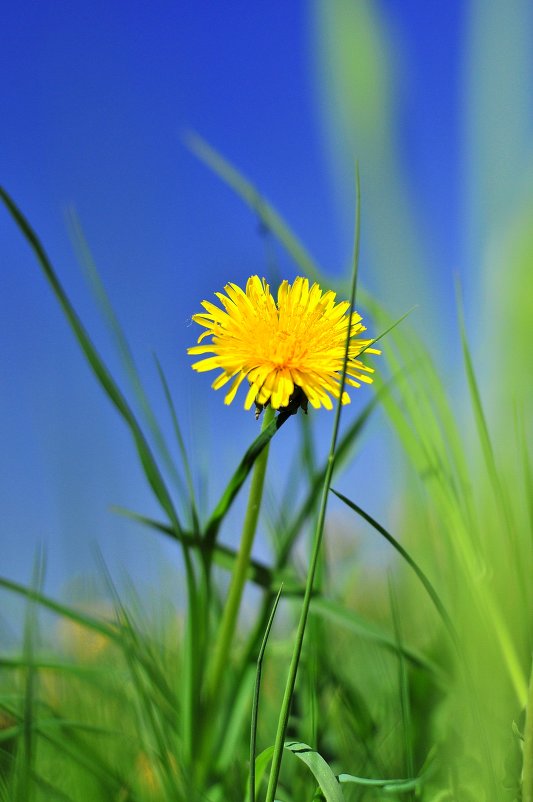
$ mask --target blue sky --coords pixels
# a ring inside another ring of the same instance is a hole
[[[202,454],[202,443],[213,438],[218,477],[227,474],[257,431],[253,416],[246,417],[240,408],[223,409],[221,396],[208,392],[209,381],[191,372],[185,349],[197,335],[188,324],[200,301],[231,280],[243,283],[249,274],[265,272],[265,245],[255,220],[241,202],[182,146],[182,131],[192,127],[232,161],[272,200],[319,261],[337,276],[345,268],[351,250],[351,210],[345,184],[335,178],[335,142],[327,122],[317,45],[321,3],[292,3],[102,2],[72,4],[22,1],[5,7],[0,38],[1,83],[0,179],[35,227],[85,323],[113,368],[119,365],[74,255],[65,220],[66,208],[74,206],[159,412],[165,414],[151,355],[156,351],[166,369],[191,446]],[[14,225],[2,210],[0,214],[0,363],[3,380],[0,401],[2,546],[2,573],[27,582],[35,544],[46,543],[51,584],[55,588],[76,574],[94,571],[91,543],[98,542],[112,565],[123,565],[150,583],[173,553],[164,545],[148,548],[146,534],[108,513],[114,503],[154,513],[126,432],[87,369],[57,305]],[[464,243],[460,224],[463,160],[464,48],[472,3],[425,4],[384,0],[372,6],[388,39],[393,64],[394,150],[416,204],[427,250],[426,280],[438,298],[452,298],[452,270],[463,268]],[[387,459],[385,439],[377,431],[370,469],[358,478],[363,488],[370,488]],[[361,279],[377,292],[383,284],[364,235]],[[282,269],[294,276],[294,267],[281,255]],[[284,460],[281,444],[276,459]]]

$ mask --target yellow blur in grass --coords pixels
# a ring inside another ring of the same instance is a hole
[[[110,640],[102,633],[89,629],[85,626],[69,619],[60,619],[57,631],[59,641],[64,652],[74,659],[84,663],[91,663],[99,660],[110,646]],[[88,612],[101,618],[105,618],[109,615],[109,611],[106,607],[99,605],[92,605]]]

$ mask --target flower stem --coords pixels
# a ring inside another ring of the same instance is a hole
[[[526,719],[524,735],[523,762],[522,789],[522,798],[523,802],[533,802],[533,664],[532,666],[529,687],[526,714]]]
[[[250,561],[250,557],[255,534],[261,503],[269,449],[268,444],[256,460],[253,471],[248,502],[239,549],[221,622],[215,647],[209,686],[209,698],[213,698],[219,690],[224,673],[227,669],[227,661],[236,625]],[[262,426],[262,432],[266,429],[274,418],[275,412],[270,405],[265,408]]]

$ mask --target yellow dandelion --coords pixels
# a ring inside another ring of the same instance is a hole
[[[361,382],[372,383],[373,369],[358,358],[363,350],[368,354],[380,354],[377,349],[370,347],[373,341],[357,338],[366,328],[361,324],[362,317],[355,311],[349,314],[349,301],[336,302],[336,294],[331,291],[324,292],[316,282],[311,287],[307,278],[297,277],[292,285],[283,280],[275,300],[267,283],[255,275],[248,279],[245,291],[231,282],[224,287],[224,293],[215,293],[223,309],[207,301],[202,302],[204,313],[194,315],[192,320],[205,328],[197,343],[210,336],[212,341],[187,349],[190,355],[213,354],[194,363],[191,367],[200,373],[218,368],[222,371],[212,384],[216,390],[233,381],[225,397],[225,405],[232,402],[241,383],[246,379],[250,385],[243,406],[249,410],[254,403],[260,409],[269,403],[276,411],[298,401],[305,409],[308,401],[313,408],[333,408],[332,398],[339,397],[348,325],[350,334],[346,376],[346,386],[359,387]],[[348,393],[343,392],[342,404],[351,402]]]

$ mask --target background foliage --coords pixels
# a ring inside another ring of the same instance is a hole
[[[378,333],[416,302],[420,307],[385,339],[380,385],[344,414],[333,485],[351,503],[330,506],[323,559],[290,721],[289,738],[317,749],[325,764],[297,745],[285,755],[278,798],[312,799],[318,782],[328,799],[418,798],[431,800],[520,799],[522,771],[527,801],[528,727],[524,718],[531,665],[533,490],[528,442],[530,437],[531,193],[530,11],[525,4],[470,3],[454,29],[463,49],[448,54],[449,77],[460,112],[438,138],[423,135],[445,118],[446,94],[428,93],[445,31],[435,19],[423,46],[391,6],[338,2],[313,5],[308,32],[342,208],[352,210],[352,153],[360,159],[363,188],[363,290],[358,300]],[[78,389],[66,392],[53,428],[41,405],[28,417],[28,397],[58,397],[40,378],[52,364],[27,361],[34,347],[53,354],[55,376],[79,359],[79,352],[54,352],[54,344],[67,339],[48,291],[39,281],[33,257],[7,214],[2,259],[10,293],[5,323],[20,321],[7,351],[20,411],[2,419],[7,430],[25,414],[21,438],[6,472],[1,735],[1,794],[7,799],[243,799],[249,772],[249,727],[256,663],[272,604],[282,579],[285,587],[264,658],[257,736],[258,753],[273,743],[326,454],[327,414],[288,421],[272,440],[272,472],[262,515],[262,533],[225,682],[211,698],[205,681],[242,515],[242,504],[220,507],[216,541],[207,522],[246,449],[259,432],[238,408],[222,416],[219,397],[198,400],[204,389],[182,359],[181,383],[206,412],[177,434],[184,417],[183,386],[167,368],[193,339],[184,325],[168,345],[168,291],[152,266],[170,262],[160,239],[178,217],[173,206],[145,208],[137,194],[137,218],[119,221],[93,244],[94,219],[115,205],[110,197],[88,210],[87,246],[74,217],[75,241],[104,321],[98,322],[76,276],[65,273],[66,249],[52,235],[51,262],[34,248],[105,393],[94,394],[87,370]],[[262,195],[290,185],[285,205],[324,223],[321,204],[300,173],[278,164],[264,183],[249,151],[251,134],[231,162],[197,137],[187,144],[212,170],[192,167],[197,185],[180,207],[181,221],[198,220],[203,234],[181,243],[180,260],[189,267],[171,281],[182,320],[224,282],[237,251],[226,223],[212,224],[211,199],[220,191],[228,216],[251,234],[240,247],[238,275],[303,273],[348,295],[344,256],[311,232],[316,260]],[[87,511],[100,495],[85,496],[86,473],[120,463],[118,492],[105,500],[134,509],[136,522],[105,513],[105,531],[121,546],[88,564],[86,559],[104,516]],[[129,270],[107,273],[122,317],[147,323],[133,328],[131,352],[92,261],[134,262],[140,221],[154,250],[148,282]],[[40,234],[50,226],[43,187],[19,160],[9,161],[3,182]],[[47,547],[53,573],[31,541],[63,516],[64,534],[83,555],[84,577],[62,588],[55,550]],[[38,463],[27,462],[39,443],[102,426],[88,456],[86,436],[76,435],[58,462],[62,470],[35,483]],[[402,72],[415,52],[428,73],[406,99]],[[94,351],[57,281],[65,284],[99,344]],[[211,175],[214,169],[246,202],[242,212]],[[135,170],[123,170],[117,200],[135,190]],[[460,267],[459,297],[466,296],[466,322],[454,297],[452,272]],[[58,36],[67,18],[49,11],[51,36]],[[280,108],[279,149],[283,149],[290,112]],[[454,153],[452,179],[440,161],[448,146]],[[159,592],[155,586],[161,561],[172,563]],[[49,515],[53,487],[61,498],[59,518]],[[64,101],[46,111],[66,122]],[[171,33],[160,41],[161,53],[171,53]],[[18,227],[29,241],[34,234],[19,216]],[[258,786],[269,752],[256,763]],[[28,158],[43,162],[43,151],[28,148]],[[161,358],[159,370],[147,353],[152,346]],[[116,572],[119,564],[129,567],[134,581]],[[69,478],[74,459],[86,469]],[[153,552],[147,526],[155,542],[170,541]],[[215,128],[210,145],[225,145]],[[14,309],[22,296],[27,312],[24,316]],[[104,413],[105,394],[116,408]],[[249,232],[259,218],[261,237]],[[77,85],[63,74],[61,87]],[[187,12],[181,30],[194,24]]]

